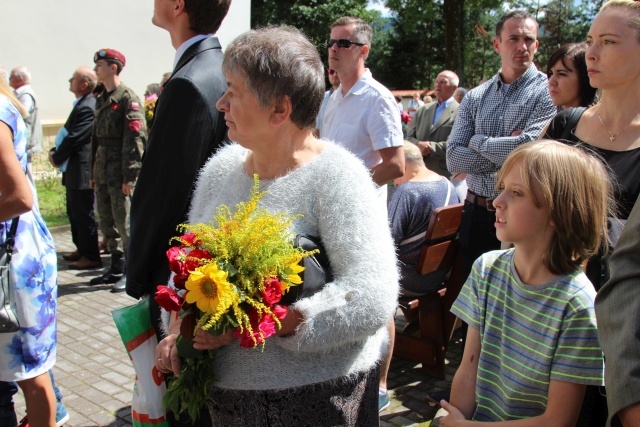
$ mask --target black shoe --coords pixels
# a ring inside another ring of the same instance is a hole
[[[115,283],[122,279],[124,275],[122,274],[111,274],[109,271],[101,276],[96,277],[92,279],[88,282],[92,285],[107,284]]]
[[[126,276],[124,275],[116,282],[115,282],[111,289],[112,294],[113,293],[117,293],[122,292],[126,290]]]

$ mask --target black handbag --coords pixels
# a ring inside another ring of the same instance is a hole
[[[322,289],[325,284],[333,280],[333,273],[325,250],[318,237],[302,234],[298,234],[294,241],[294,245],[307,251],[318,250],[319,252],[311,256],[302,259],[300,263],[305,269],[300,275],[303,282],[299,285],[290,287],[288,292],[281,299],[280,304],[286,305],[290,305],[303,298],[309,297]]]
[[[6,236],[6,240],[0,247],[0,333],[10,333],[17,332],[20,328],[18,320],[14,308],[14,304],[13,285],[11,284],[10,267],[11,258],[13,252],[19,217],[15,217],[12,222],[10,229]]]

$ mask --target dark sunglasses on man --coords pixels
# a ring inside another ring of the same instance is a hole
[[[346,39],[339,39],[337,40],[333,39],[329,39],[326,43],[326,48],[330,48],[335,44],[337,44],[337,47],[343,49],[350,48],[351,46],[352,45],[363,46],[366,44],[356,42]]]

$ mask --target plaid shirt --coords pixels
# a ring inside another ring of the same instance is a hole
[[[450,171],[467,173],[467,184],[470,191],[482,197],[493,198],[497,197],[495,172],[500,168],[512,150],[522,144],[538,139],[546,125],[556,114],[557,109],[553,104],[548,91],[547,77],[532,64],[525,73],[513,82],[505,93],[502,80],[499,73],[490,80],[470,91],[463,99],[448,140],[447,153],[447,166]],[[517,130],[523,130],[519,136],[512,138],[511,133]]]

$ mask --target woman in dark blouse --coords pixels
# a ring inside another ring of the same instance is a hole
[[[586,61],[591,86],[601,90],[599,102],[588,108],[581,107],[564,110],[553,119],[544,137],[581,145],[599,155],[606,163],[610,169],[614,180],[616,215],[621,221],[612,220],[613,228],[619,228],[623,225],[640,193],[640,28],[638,24],[640,4],[629,0],[610,0],[604,5],[592,24],[587,39]],[[598,290],[608,276],[605,263],[592,258],[587,268],[587,274]]]

